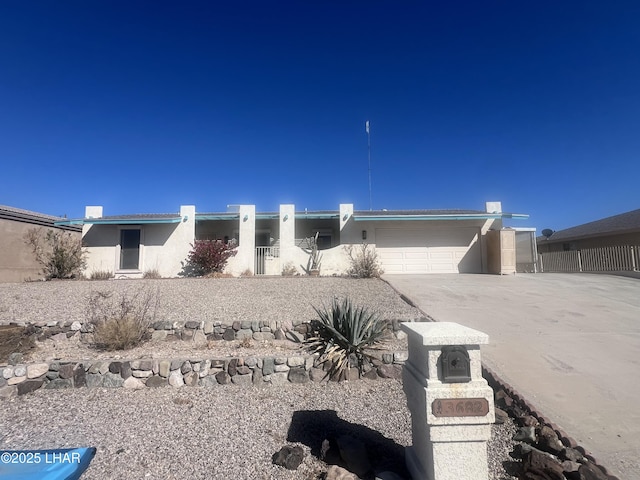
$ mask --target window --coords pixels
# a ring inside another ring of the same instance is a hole
[[[120,235],[120,264],[119,268],[123,270],[139,270],[140,243],[140,229],[122,229]]]

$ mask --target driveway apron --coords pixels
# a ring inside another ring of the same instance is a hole
[[[519,274],[513,276],[435,274],[431,275],[384,275],[384,279],[435,320],[455,322],[480,330],[490,335],[490,343],[481,348],[484,363],[524,396],[551,421],[567,432],[613,474],[623,479],[639,478],[640,472],[640,280],[606,275],[572,274]]]

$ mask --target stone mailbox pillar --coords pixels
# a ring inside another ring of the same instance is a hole
[[[413,446],[406,449],[406,464],[414,480],[488,480],[487,450],[486,442],[491,438],[491,425],[495,420],[493,392],[482,376],[481,366],[480,345],[488,343],[488,335],[452,322],[424,323],[403,323],[400,328],[408,334],[408,357],[403,370],[403,386],[411,415]]]

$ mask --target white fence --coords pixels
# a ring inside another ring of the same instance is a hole
[[[553,252],[544,253],[540,254],[541,271],[546,272],[582,272],[627,271],[640,271],[640,246],[609,246],[571,251]]]

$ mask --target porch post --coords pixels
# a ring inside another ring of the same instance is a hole
[[[279,234],[280,256],[280,265],[281,271],[290,263],[294,264],[295,260],[295,254],[294,250],[295,244],[295,206],[292,204],[280,205],[279,220]]]
[[[240,205],[239,210],[239,245],[237,257],[238,257],[238,267],[240,271],[249,270],[252,274],[255,273],[255,205]]]

